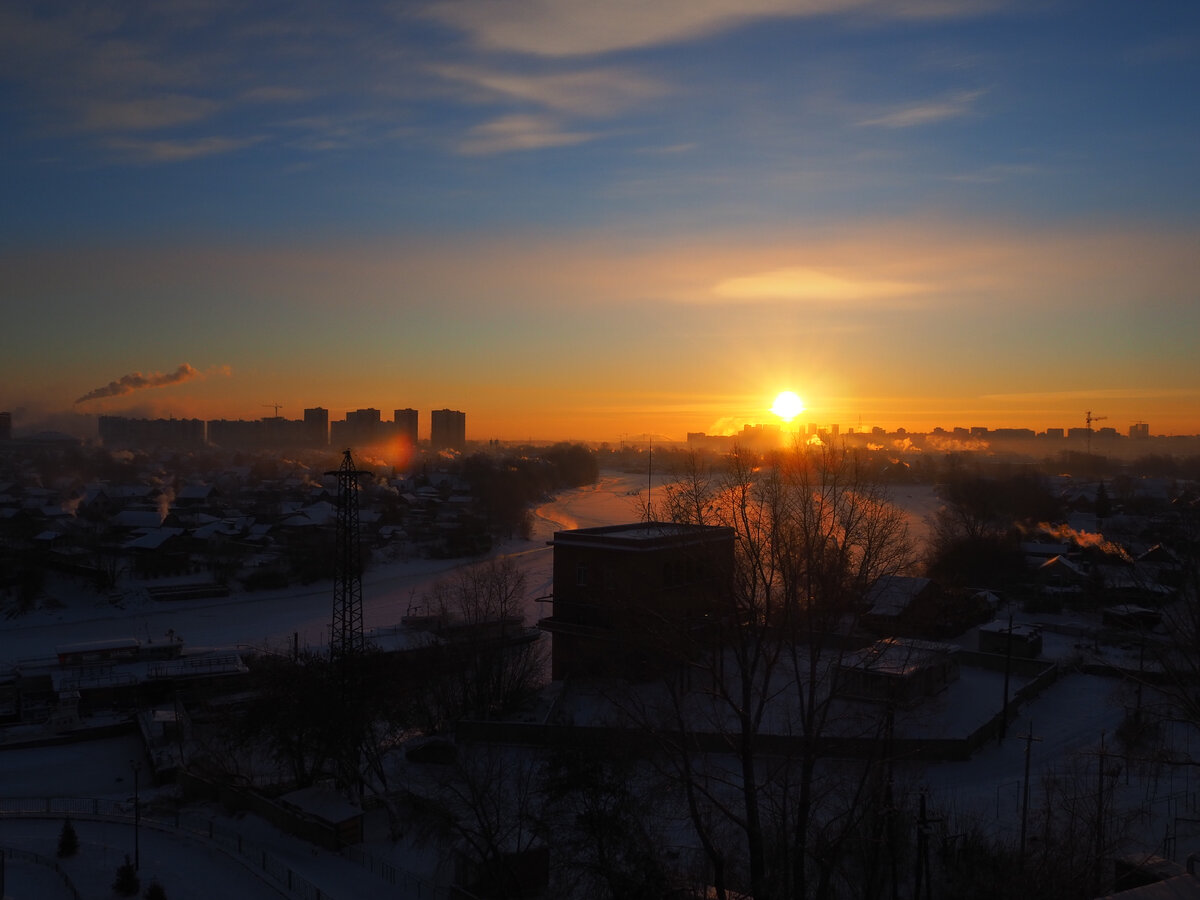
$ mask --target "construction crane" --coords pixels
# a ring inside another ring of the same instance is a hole
[[[1093,416],[1092,410],[1087,410],[1085,414],[1086,428],[1087,452],[1090,456],[1092,431],[1092,423],[1096,421],[1106,420],[1108,416]]]
[[[274,412],[274,417],[278,418],[279,414],[279,410],[282,408],[282,404],[274,403],[262,404],[263,408],[273,408]]]

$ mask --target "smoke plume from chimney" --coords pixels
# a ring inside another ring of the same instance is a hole
[[[162,387],[204,377],[204,373],[184,362],[173,372],[165,374],[159,373],[144,375],[139,372],[124,375],[119,379],[89,392],[76,400],[75,404],[101,398],[125,395],[141,389]]]

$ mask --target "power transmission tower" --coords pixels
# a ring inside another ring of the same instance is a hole
[[[335,552],[334,598],[330,644],[330,659],[335,663],[344,664],[365,650],[362,603],[362,558],[360,540],[359,494],[359,478],[369,473],[355,469],[350,450],[346,449],[342,464],[338,469],[325,473],[337,476],[338,482]]]
[[[382,780],[383,774],[375,744],[371,736],[371,709],[365,689],[366,644],[363,630],[362,579],[363,562],[361,549],[359,505],[360,478],[370,473],[355,469],[351,451],[346,449],[340,469],[325,473],[338,476],[338,487],[335,544],[335,586],[330,643],[330,669],[339,702],[330,719],[334,733],[338,735],[333,755],[336,783],[361,801],[364,786],[362,770],[364,758]]]

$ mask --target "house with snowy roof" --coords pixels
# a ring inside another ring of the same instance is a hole
[[[942,614],[943,592],[939,584],[926,577],[892,575],[882,577],[875,582],[868,591],[866,598],[866,610],[860,623],[864,629],[879,634],[912,634],[925,633],[935,624]]]

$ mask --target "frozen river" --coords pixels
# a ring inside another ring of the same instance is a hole
[[[182,638],[188,648],[243,645],[279,647],[290,644],[297,636],[301,645],[325,646],[332,617],[332,586],[328,583],[303,588],[237,594],[217,600],[172,602],[150,601],[133,592],[122,608],[77,588],[70,580],[51,579],[46,590],[55,602],[21,618],[0,621],[0,664],[51,656],[59,644],[132,637],[148,642],[166,640],[169,632]],[[552,555],[547,542],[556,530],[612,524],[638,518],[636,490],[645,486],[645,477],[607,472],[597,485],[563,492],[535,510],[533,539],[526,541],[510,541],[498,547],[495,554],[514,558],[527,576],[527,621],[535,621],[540,612],[535,598],[551,593]],[[413,560],[375,565],[363,576],[363,624],[368,630],[396,625],[412,604],[416,604],[437,580],[476,560]]]

